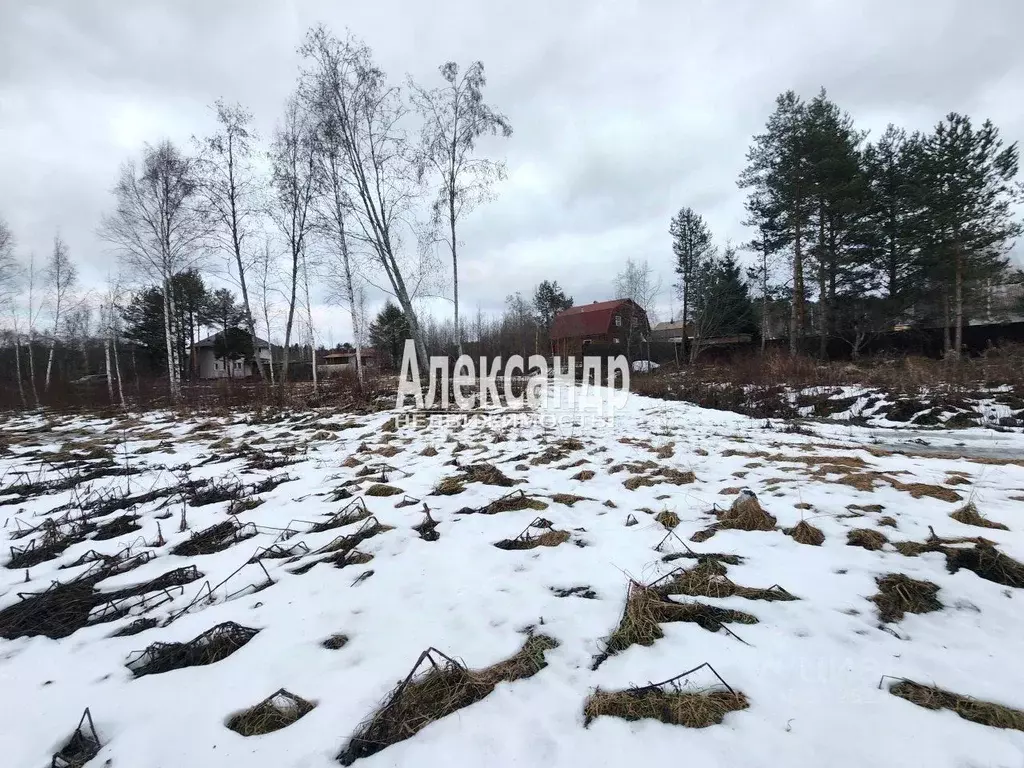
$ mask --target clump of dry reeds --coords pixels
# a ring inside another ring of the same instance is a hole
[[[719,528],[749,531],[769,531],[774,530],[777,520],[762,508],[755,494],[745,489],[735,500],[730,507],[718,514]]]
[[[721,723],[727,713],[748,708],[749,704],[745,695],[738,692],[664,690],[650,687],[643,689],[612,691],[596,690],[587,700],[584,707],[585,725],[600,716],[611,716],[633,721],[644,719],[654,719],[664,723],[694,728],[702,728]]]
[[[975,504],[972,500],[959,509],[951,513],[950,517],[964,524],[992,529],[1005,530],[1009,530],[1008,526],[1004,524],[990,520],[983,516],[979,513]]]
[[[135,677],[166,672],[187,667],[213,664],[231,655],[250,641],[260,630],[242,626],[233,622],[225,622],[206,631],[187,643],[153,643],[144,650],[131,655],[126,665]]]
[[[925,708],[934,710],[949,709],[964,719],[987,726],[1024,731],[1024,711],[1013,709],[1004,705],[980,700],[931,686],[927,686],[908,680],[902,680],[889,688],[890,693]]]
[[[282,688],[256,705],[233,716],[226,723],[227,727],[243,736],[264,735],[287,727],[314,709],[314,704]]]
[[[925,613],[942,609],[943,605],[937,598],[939,587],[932,582],[916,580],[900,573],[893,573],[876,579],[880,592],[871,598],[878,608],[881,620],[886,623],[900,621],[906,613]]]
[[[795,526],[784,531],[788,535],[792,537],[797,543],[814,546],[819,546],[824,542],[825,538],[824,534],[820,529],[805,521],[801,521]]]
[[[531,677],[546,666],[545,652],[558,646],[556,641],[544,635],[532,635],[515,655],[506,660],[479,670],[472,670],[432,647],[423,652],[404,681],[390,694],[379,709],[359,727],[337,759],[344,765],[350,765],[359,758],[372,756],[389,746],[410,738],[431,723],[485,698],[498,683]]]
[[[672,510],[665,509],[656,515],[654,519],[667,529],[671,530],[680,524],[681,518]]]
[[[853,546],[859,546],[871,551],[880,550],[888,541],[884,534],[873,529],[855,529],[848,532],[847,544]]]

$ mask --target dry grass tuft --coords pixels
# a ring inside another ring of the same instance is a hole
[[[752,492],[747,491],[740,494],[729,508],[718,514],[719,528],[749,531],[773,531],[777,521],[775,517],[767,513],[761,506],[756,497]]]
[[[528,496],[521,490],[517,490],[503,496],[477,510],[460,510],[464,512],[478,512],[482,514],[496,514],[504,512],[528,509],[539,511],[547,509],[548,505],[538,499]]]
[[[497,548],[505,550],[529,550],[540,546],[549,547],[555,547],[568,541],[571,534],[567,531],[548,530],[536,536],[531,536],[528,532],[514,539],[506,539],[493,544]]]
[[[896,528],[897,526],[896,520],[890,516],[879,518],[878,525],[888,527]]]
[[[900,573],[894,573],[876,579],[880,592],[871,598],[878,608],[881,620],[887,623],[900,621],[906,613],[925,613],[943,609],[943,604],[936,598],[939,587],[932,582],[916,580]]]
[[[580,501],[587,500],[586,497],[582,497],[577,495],[564,493],[555,493],[550,496],[551,500],[557,503],[572,507],[576,503]]]
[[[927,686],[908,680],[902,680],[888,689],[890,693],[925,708],[934,710],[949,709],[962,718],[980,724],[1000,728],[1024,731],[1024,711],[954,693],[935,687]]]
[[[633,645],[649,646],[664,636],[659,624],[665,622],[688,622],[695,623],[707,631],[716,632],[726,623],[754,624],[758,621],[756,617],[742,612],[696,602],[681,603],[667,599],[656,589],[631,581],[624,610],[618,625],[605,641],[604,652],[595,659],[594,669],[611,655],[622,652]]]
[[[666,528],[670,530],[679,525],[681,521],[680,517],[673,511],[666,509],[656,515],[654,519]]]
[[[322,647],[332,650],[338,650],[344,647],[349,641],[349,637],[342,633],[336,633],[324,640],[321,644]]]
[[[387,698],[376,712],[359,727],[337,759],[346,767],[360,758],[372,756],[389,746],[410,738],[431,723],[481,700],[491,693],[498,683],[531,677],[546,666],[544,653],[558,646],[558,642],[544,635],[535,635],[528,638],[522,649],[509,659],[479,670],[470,670],[460,663],[432,648],[422,654],[406,678]],[[426,674],[416,675],[420,668],[427,668]]]
[[[155,642],[142,651],[133,653],[125,664],[135,677],[166,672],[187,667],[208,665],[223,660],[245,645],[260,631],[230,622],[225,622],[206,631],[187,643],[169,643]]]
[[[820,529],[805,521],[802,521],[795,526],[784,531],[788,535],[792,537],[797,543],[814,546],[819,546],[825,541],[825,535]]]
[[[966,568],[982,578],[1009,587],[1024,588],[1024,564],[1002,553],[987,541],[981,540],[972,548],[948,547],[945,551],[947,562],[947,569],[953,574],[961,568]]]
[[[847,544],[853,546],[859,546],[871,551],[880,550],[888,541],[884,534],[873,529],[855,529],[848,532]]]
[[[438,455],[437,449],[432,446],[428,446],[421,451],[419,455],[425,457],[433,457]]]
[[[696,566],[687,570],[680,570],[674,573],[671,578],[651,585],[660,595],[678,594],[699,597],[721,598],[735,596],[754,600],[777,601],[789,601],[799,599],[777,585],[767,589],[745,587],[737,584],[726,576],[727,570],[722,561],[708,555],[701,559]]]
[[[928,497],[948,502],[956,502],[961,501],[963,497],[958,493],[951,489],[936,485],[920,483],[912,483],[906,484],[890,478],[889,481],[893,488],[908,492],[914,498]]]
[[[1007,525],[989,520],[981,515],[972,501],[959,509],[951,513],[950,517],[964,524],[992,529],[1009,530]]]
[[[702,728],[721,723],[727,713],[748,708],[749,704],[745,695],[737,692],[715,691],[703,692],[665,691],[655,687],[635,690],[615,691],[596,690],[587,700],[584,707],[585,725],[600,716],[618,717],[630,721],[645,719],[655,719],[664,723],[694,728]]]
[[[383,497],[396,495],[404,493],[404,491],[397,487],[381,483],[375,483],[367,488],[363,493],[368,496]]]
[[[314,709],[314,704],[282,688],[258,704],[231,717],[226,724],[228,728],[246,737],[270,733],[284,728],[300,719]]]
[[[466,474],[465,481],[505,487],[511,487],[517,482],[506,475],[499,469],[491,464],[483,463],[466,466],[464,470]]]
[[[586,481],[590,480],[595,477],[596,473],[592,470],[582,470],[574,475],[573,475],[571,479],[581,481]]]
[[[460,477],[448,477],[442,479],[435,484],[433,491],[433,495],[456,495],[465,491],[464,480]]]

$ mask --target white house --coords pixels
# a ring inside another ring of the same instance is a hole
[[[241,378],[258,375],[258,370],[254,359],[246,359],[228,360],[216,356],[214,351],[215,343],[221,336],[221,331],[197,342],[192,350],[194,358],[194,363],[200,379]],[[253,343],[254,352],[266,364],[270,364],[271,358],[270,344],[256,336]]]

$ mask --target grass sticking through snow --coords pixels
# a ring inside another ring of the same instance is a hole
[[[951,513],[950,517],[957,521],[967,525],[992,529],[1009,530],[1007,526],[1001,523],[992,521],[982,516],[978,511],[973,502],[968,502],[966,505]]]
[[[506,660],[479,670],[471,670],[453,659],[431,648],[422,654],[407,677],[387,698],[378,710],[360,726],[338,758],[342,765],[350,765],[358,759],[376,754],[391,745],[412,737],[429,724],[481,700],[491,693],[498,683],[531,677],[546,666],[545,652],[558,646],[556,641],[541,634],[529,637],[518,653]],[[417,675],[424,668],[426,673]]]
[[[313,710],[314,704],[282,688],[258,704],[231,717],[226,724],[228,728],[245,737],[270,733],[285,728]]]
[[[888,541],[884,534],[873,529],[855,529],[848,532],[847,544],[851,546],[859,546],[871,551],[876,551],[881,549]]]
[[[610,691],[597,690],[587,700],[584,707],[585,725],[600,716],[618,717],[630,721],[653,719],[664,723],[694,728],[702,728],[721,723],[727,713],[748,708],[749,704],[744,694],[723,691],[693,692],[649,688],[638,690]]]
[[[824,542],[825,538],[824,533],[818,528],[805,521],[802,521],[795,526],[784,531],[788,535],[792,537],[796,543],[813,546],[819,546]]]
[[[878,608],[881,620],[887,623],[900,621],[906,613],[925,613],[942,609],[943,605],[937,598],[939,587],[934,583],[914,579],[900,573],[894,573],[876,579],[880,592],[871,598]]]
[[[949,709],[962,718],[980,724],[1000,728],[1024,731],[1024,712],[1000,704],[979,700],[935,687],[927,686],[908,680],[902,680],[889,688],[890,693],[925,708],[934,710]]]

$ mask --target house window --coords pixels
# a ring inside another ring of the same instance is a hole
[[[220,370],[220,363],[215,361],[214,366],[214,370]]]
[[[619,338],[617,337],[616,337],[612,339],[612,343],[615,344],[619,344],[621,343]]]
[[[617,315],[616,315],[614,319],[615,321],[615,326],[617,327],[621,327],[622,325],[622,320],[621,316]]]

